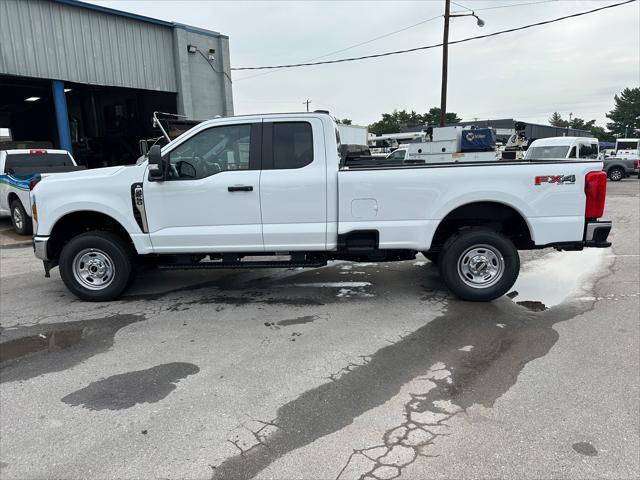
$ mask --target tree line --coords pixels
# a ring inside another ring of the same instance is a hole
[[[571,128],[589,131],[595,137],[602,141],[609,141],[626,136],[638,136],[640,132],[640,87],[636,88],[625,88],[621,93],[614,96],[614,108],[605,116],[611,121],[606,124],[606,128],[596,125],[596,119],[586,121],[579,117],[574,117],[569,120],[563,119],[560,113],[554,112],[548,120],[549,124],[554,126]],[[373,123],[368,126],[370,132],[377,135],[400,132],[401,128],[410,126],[439,125],[440,108],[433,107],[423,114],[417,113],[416,111],[396,110],[390,113],[383,113],[381,120]],[[462,121],[455,112],[446,112],[446,124],[454,124]],[[341,119],[337,123],[352,124],[350,119]]]

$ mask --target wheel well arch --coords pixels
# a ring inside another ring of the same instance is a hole
[[[129,233],[117,220],[110,216],[101,212],[86,210],[81,210],[68,213],[57,220],[54,225],[49,236],[48,249],[48,254],[50,258],[57,259],[62,249],[67,242],[73,238],[85,232],[94,230],[109,231],[120,237],[133,248],[133,242]]]
[[[15,200],[17,200],[21,202],[22,203],[18,195],[14,192],[10,192],[8,195],[8,206],[10,207],[12,202]],[[23,206],[24,208],[24,205]]]
[[[431,245],[431,251],[439,251],[448,238],[457,231],[466,227],[483,226],[491,228],[507,236],[518,249],[529,249],[534,247],[533,239],[530,228],[523,215],[517,210],[511,206],[503,203],[492,201],[476,201],[459,206],[449,212],[440,222],[434,234]]]

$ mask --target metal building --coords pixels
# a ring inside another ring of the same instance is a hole
[[[76,158],[90,166],[129,163],[138,157],[138,140],[158,135],[152,127],[151,118],[154,111],[170,112],[203,119],[233,114],[228,37],[217,32],[142,16],[73,0],[0,0],[0,129],[9,132],[13,142],[43,142],[73,151]]]

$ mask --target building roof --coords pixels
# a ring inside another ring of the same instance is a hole
[[[54,2],[81,8],[98,12],[127,18],[143,22],[174,28],[180,28],[195,33],[217,37],[229,38],[217,32],[176,22],[171,22],[128,12],[85,2],[77,0],[53,0]]]

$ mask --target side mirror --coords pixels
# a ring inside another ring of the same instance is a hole
[[[164,180],[166,170],[163,161],[161,153],[161,147],[157,145],[153,145],[149,150],[148,158],[149,160],[149,179],[155,181],[160,181]]]

